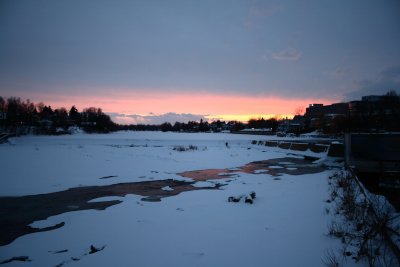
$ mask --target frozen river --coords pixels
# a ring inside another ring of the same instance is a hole
[[[327,178],[333,171],[303,160],[302,154],[309,154],[309,150],[292,155],[290,151],[250,144],[252,139],[263,140],[269,137],[244,135],[143,132],[118,132],[105,135],[78,134],[69,136],[29,136],[10,139],[9,143],[0,145],[1,168],[0,191],[1,214],[5,218],[16,220],[23,218],[33,221],[26,227],[32,231],[0,247],[0,262],[16,258],[3,266],[260,266],[322,266],[327,251],[340,249],[340,242],[327,236],[327,227],[332,215],[324,213],[328,196]],[[244,197],[253,191],[257,194],[253,204],[244,203]],[[5,200],[30,210],[18,215],[16,206],[7,206]],[[229,197],[242,197],[238,203],[228,202]],[[80,197],[71,197],[71,191],[80,192]],[[29,216],[37,214],[36,210],[42,210],[43,217]],[[344,266],[355,266],[354,262],[346,261]],[[210,169],[214,176],[206,176]],[[120,184],[130,185],[129,190]]]

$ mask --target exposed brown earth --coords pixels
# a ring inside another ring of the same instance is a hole
[[[125,183],[101,186],[90,186],[73,188],[63,191],[45,194],[33,195],[17,197],[0,197],[0,246],[6,245],[12,242],[17,238],[26,234],[52,230],[65,226],[63,222],[53,226],[39,229],[28,226],[35,221],[44,220],[52,216],[71,211],[93,209],[102,210],[122,202],[118,200],[95,202],[88,202],[91,200],[102,197],[113,196],[124,196],[128,194],[134,194],[144,196],[143,201],[160,201],[162,197],[173,196],[186,191],[206,189],[219,189],[220,185],[218,184],[214,187],[195,187],[191,185],[195,182],[179,181],[171,179],[163,180]],[[242,167],[234,169],[214,169],[198,170],[179,173],[180,176],[190,178],[196,181],[204,181],[214,179],[222,179],[232,177],[238,172],[256,174],[260,171],[265,174],[276,176],[283,174],[298,175],[310,173],[317,173],[323,171],[324,167],[311,163],[316,158],[298,158],[287,157],[253,162]],[[169,186],[175,190],[167,191],[161,189],[166,186]],[[112,178],[108,176],[103,178]]]
[[[88,203],[92,199],[109,196],[124,196],[128,194],[134,194],[148,197],[152,196],[158,198],[176,195],[182,192],[187,191],[205,189],[218,189],[220,186],[196,188],[192,186],[193,182],[178,181],[171,179],[166,180],[152,181],[129,183],[124,183],[102,186],[91,186],[74,188],[63,191],[45,194],[16,197],[0,197],[0,246],[6,245],[12,242],[17,238],[23,235],[38,232],[53,230],[64,226],[64,222],[53,226],[39,229],[30,227],[29,224],[40,220],[44,220],[52,216],[75,210],[84,210],[91,209],[102,210],[122,202],[118,200]],[[174,191],[165,191],[161,189],[166,186],[173,187]]]
[[[282,174],[299,175],[322,172],[326,169],[322,166],[312,163],[316,158],[302,158],[284,157],[286,158],[281,158],[252,162],[245,165],[234,170],[228,169],[211,169],[190,171],[179,173],[177,174],[183,177],[190,178],[196,181],[203,181],[217,179],[222,179],[229,178],[233,176],[238,172],[254,174],[258,174],[260,173],[255,171],[266,171],[262,174],[268,174],[274,176]]]

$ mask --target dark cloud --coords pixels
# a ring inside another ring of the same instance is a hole
[[[327,71],[321,72],[325,75],[334,78],[339,78],[339,79],[344,77],[348,75],[350,71],[349,70],[349,69],[338,67],[336,69],[329,71]]]
[[[357,90],[351,92],[346,95],[347,100],[355,100],[359,99],[363,96],[370,95],[381,95],[385,94],[389,91],[393,90],[400,93],[400,65],[396,65],[398,66],[393,66],[386,69],[382,71],[378,79],[374,80],[365,80],[355,81],[355,83]]]
[[[232,94],[252,96],[276,96],[288,98],[310,97],[319,98],[329,97],[334,89],[339,95],[337,87],[349,88],[347,75],[338,69],[331,75],[320,75],[322,70],[331,70],[333,66],[342,66],[363,77],[371,72],[371,66],[378,70],[388,65],[398,65],[400,57],[399,43],[400,7],[397,1],[352,1],[344,6],[343,1],[313,2],[312,7],[296,1],[229,0],[217,1],[183,1],[179,0],[127,1],[88,0],[52,1],[45,0],[27,1],[2,0],[0,6],[0,93],[10,92],[14,95],[28,98],[35,93],[50,95],[97,95],[101,87],[112,95],[115,88],[121,88],[132,93],[144,90],[148,91],[196,93],[200,91],[210,94]],[[343,98],[346,93],[344,88],[339,97]],[[335,77],[347,79],[333,82]],[[391,78],[390,72],[383,75]]]
[[[400,65],[396,66],[395,66],[388,68],[382,72],[382,77],[384,77],[386,79],[393,79],[398,81],[399,83],[400,81]]]

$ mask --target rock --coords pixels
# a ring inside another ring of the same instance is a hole
[[[104,249],[106,247],[104,246],[100,248],[96,248],[96,247],[92,245],[90,246],[90,250],[89,254],[93,254],[98,252]]]
[[[161,198],[157,196],[150,196],[146,197],[140,199],[143,201],[150,202],[160,202],[161,200]]]
[[[17,257],[13,257],[7,260],[1,261],[0,264],[4,264],[9,263],[15,261],[29,262],[31,261],[28,256],[19,256]]]
[[[256,193],[253,191],[252,190],[249,194],[245,195],[235,196],[231,196],[228,198],[228,202],[234,202],[236,203],[241,201],[241,199],[244,199],[244,202],[247,203],[253,204],[254,200],[256,197]]]
[[[92,245],[90,247],[90,252],[89,253],[91,254],[95,253],[99,251],[97,248]]]
[[[241,197],[235,196],[231,196],[228,198],[228,202],[235,202],[236,203],[240,201]]]
[[[245,201],[245,203],[253,204],[253,198],[249,197],[251,196],[246,196]]]
[[[65,250],[61,250],[53,252],[53,254],[58,254],[68,252],[68,249],[63,249]],[[50,252],[50,251],[49,250],[49,252]]]

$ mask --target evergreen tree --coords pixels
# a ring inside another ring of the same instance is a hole
[[[167,122],[166,122],[162,124],[161,124],[160,128],[162,132],[172,131],[172,127],[171,123]]]
[[[75,106],[74,104],[70,109],[68,115],[69,113],[69,118],[72,122],[75,125],[80,126],[81,122],[81,115],[78,110]]]

